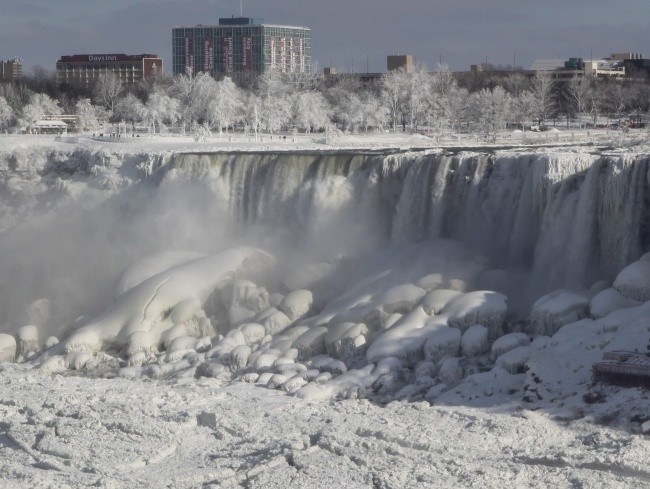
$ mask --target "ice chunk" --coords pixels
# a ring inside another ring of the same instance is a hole
[[[442,362],[438,376],[439,380],[443,383],[449,385],[454,383],[461,379],[463,375],[462,367],[460,366],[459,359],[454,357],[448,357]]]
[[[481,324],[488,329],[490,338],[496,338],[502,334],[502,324],[507,312],[507,298],[502,294],[490,291],[477,291],[464,294],[452,299],[440,312],[441,315],[447,316],[449,325],[464,331],[474,324]]]
[[[383,311],[388,314],[397,313],[401,313],[403,314],[411,312],[415,306],[427,292],[423,289],[411,284],[404,284],[392,288],[385,292],[379,299],[379,301],[382,306]]]
[[[326,339],[327,352],[332,355],[342,358],[346,358],[354,356],[358,348],[365,343],[365,337],[369,332],[365,324],[361,323],[355,323],[345,322],[328,327],[328,333]],[[360,346],[360,337],[364,339]]]
[[[311,291],[302,289],[304,290],[295,290],[289,293],[283,300],[279,307],[280,310],[285,313],[291,322],[301,318],[307,314],[311,308],[313,301],[313,296]]]
[[[260,324],[252,323],[248,323],[243,325],[238,328],[244,336],[245,342],[250,345],[250,344],[261,341],[266,335],[266,330],[264,326]]]
[[[59,343],[59,341],[57,337],[53,336],[49,336],[45,341],[44,343],[44,347],[47,349],[50,348]]]
[[[629,265],[619,273],[614,282],[614,288],[627,298],[635,301],[642,302],[650,301],[650,253],[646,253],[638,260]]]
[[[489,350],[488,331],[483,325],[473,325],[463,335],[461,339],[461,349],[463,356],[470,357],[482,354]]]
[[[533,306],[530,317],[530,322],[532,330],[535,335],[552,335],[564,325],[577,321],[588,316],[587,310],[589,305],[589,298],[583,294],[562,290],[557,290],[546,295],[536,301]]]
[[[517,374],[524,373],[526,365],[532,354],[533,349],[529,346],[520,346],[504,353],[497,358],[496,365],[502,368],[512,374]]]
[[[458,356],[461,343],[461,332],[458,328],[444,327],[440,327],[428,335],[424,347],[424,353],[427,360],[435,363],[446,357],[454,357]]]
[[[328,331],[326,327],[314,327],[303,334],[295,340],[294,347],[298,350],[299,354],[298,358],[301,360],[306,360],[312,357],[326,352],[326,344],[325,340]]]
[[[286,316],[283,312],[277,310],[269,315],[262,323],[268,335],[275,335],[281,332],[291,325],[292,322],[290,318]]]
[[[596,295],[592,298],[589,304],[589,313],[592,318],[597,319],[604,317],[617,310],[639,306],[641,303],[623,296],[619,291],[613,288],[607,288]]]
[[[462,295],[462,292],[446,289],[438,289],[430,292],[426,295],[422,303],[422,306],[426,313],[430,315],[438,314],[452,299]]]
[[[0,336],[0,363],[5,362],[14,362],[16,358],[17,345],[16,340],[12,335],[2,333]]]
[[[24,357],[28,356],[31,353],[36,353],[40,351],[38,328],[32,324],[19,328],[16,334],[17,346],[17,354]]]
[[[506,352],[519,347],[530,344],[530,337],[524,333],[518,332],[507,334],[499,338],[492,344],[491,351],[491,357],[493,361]]]

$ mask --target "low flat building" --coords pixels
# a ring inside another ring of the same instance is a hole
[[[0,60],[0,81],[10,81],[15,80],[22,77],[23,72],[22,63],[22,59],[18,58],[16,58],[9,60]]]
[[[57,82],[87,86],[93,85],[103,75],[115,75],[123,85],[131,85],[136,84],[145,79],[160,75],[163,71],[163,59],[154,54],[127,55],[123,54],[76,54],[78,55],[63,56],[57,61],[56,66]]]

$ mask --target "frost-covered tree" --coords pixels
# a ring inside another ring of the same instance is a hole
[[[259,136],[259,132],[262,126],[262,117],[261,113],[262,101],[260,97],[254,92],[249,92],[246,97],[244,105],[244,117],[246,129],[250,128],[254,131],[255,141],[258,141]]]
[[[258,93],[261,99],[260,113],[263,125],[272,134],[278,131],[283,127],[289,124],[292,114],[292,107],[290,90],[291,86],[281,74],[270,71],[260,76],[258,80]]]
[[[209,102],[215,95],[217,83],[211,76],[205,73],[199,73],[195,76],[189,70],[186,74],[176,77],[170,91],[174,98],[178,100],[179,104],[179,116],[183,126],[183,130],[191,130],[196,122],[202,119],[209,118],[207,113]]]
[[[22,119],[25,124],[30,125],[43,118],[44,115],[56,115],[62,112],[57,102],[45,94],[39,93],[31,95],[29,102],[22,110]]]
[[[326,127],[329,121],[327,101],[321,93],[313,91],[303,91],[297,93],[294,98],[293,111],[293,124],[297,129],[302,130],[308,133],[314,130],[319,130]]]
[[[165,121],[172,123],[176,122],[180,118],[179,109],[179,101],[169,95],[161,90],[157,90],[152,93],[144,106],[143,118],[151,127],[154,133],[160,132]]]
[[[567,83],[567,87],[566,93],[571,109],[576,115],[578,117],[579,127],[582,128],[582,118],[585,113],[588,106],[591,95],[591,90],[592,90],[590,81],[583,77],[574,77]]]
[[[13,117],[13,110],[7,101],[4,97],[0,96],[0,129],[4,130],[7,126]]]
[[[511,114],[512,101],[510,96],[502,87],[498,86],[491,90],[486,88],[474,94],[473,99],[473,104],[477,120],[481,128],[489,135],[505,128],[507,122]]]
[[[408,92],[408,75],[405,71],[400,69],[400,70],[391,71],[383,76],[381,89],[382,97],[389,110],[393,132],[396,132],[399,119],[403,114],[403,108]]]
[[[117,75],[111,73],[107,73],[100,76],[97,81],[95,87],[95,95],[97,100],[113,113],[115,104],[119,98],[122,91],[122,83]]]
[[[526,125],[535,115],[536,111],[536,98],[530,91],[524,90],[513,97],[513,112],[517,122],[521,125],[523,131],[525,131]]]
[[[542,124],[553,115],[556,107],[556,101],[554,95],[554,82],[549,76],[537,76],[532,82],[531,89],[531,93],[534,99],[534,116],[539,124]]]
[[[419,123],[423,121],[425,116],[430,106],[432,91],[431,78],[425,66],[417,66],[413,72],[406,74],[405,95],[405,103],[408,115],[408,120],[411,131],[417,131]]]
[[[100,107],[94,106],[88,98],[84,98],[79,100],[76,104],[75,109],[75,113],[79,120],[79,126],[85,130],[91,130],[97,128],[103,115]]]
[[[218,126],[220,137],[224,126],[228,132],[228,127],[237,123],[241,119],[242,99],[243,96],[241,91],[231,79],[230,77],[226,77],[216,84],[210,96],[206,111],[206,119],[210,122]]]
[[[132,129],[135,130],[135,123],[142,121],[145,114],[145,108],[142,102],[134,95],[129,92],[126,96],[118,100],[115,106],[114,115],[118,120],[128,122],[132,125]]]

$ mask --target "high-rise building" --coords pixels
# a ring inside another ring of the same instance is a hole
[[[193,73],[204,72],[216,77],[228,76],[237,77],[273,71],[284,73],[311,73],[311,32],[309,28],[265,24],[263,19],[243,17],[219,19],[219,25],[178,26],[172,29],[173,74],[184,74],[189,68]]]
[[[9,81],[17,79],[22,76],[22,59],[18,58],[13,59],[4,61],[0,59],[0,80],[5,81]]]
[[[387,58],[387,70],[390,71],[402,70],[408,73],[412,73],[414,70],[414,63],[412,55],[388,55]]]
[[[65,83],[83,85],[93,85],[101,75],[114,74],[124,85],[131,85],[137,83],[146,78],[157,76],[163,72],[163,60],[155,54],[127,55],[122,54],[78,54],[80,55],[63,56],[56,62],[57,78],[58,83]]]

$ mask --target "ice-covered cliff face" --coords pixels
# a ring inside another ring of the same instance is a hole
[[[163,182],[183,178],[208,182],[238,226],[262,225],[291,232],[297,245],[337,249],[344,254],[352,249],[400,244],[435,238],[447,238],[459,241],[490,259],[494,267],[514,274],[529,273],[528,284],[535,294],[561,287],[588,286],[599,278],[612,279],[624,266],[640,256],[650,245],[649,163],[647,157],[615,156],[570,153],[532,154],[477,154],[401,153],[388,155],[336,154],[178,154],[169,167],[163,169]]]

